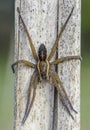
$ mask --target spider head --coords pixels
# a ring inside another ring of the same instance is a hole
[[[41,44],[39,48],[38,55],[40,61],[45,61],[47,57],[47,52],[46,48],[44,44]]]

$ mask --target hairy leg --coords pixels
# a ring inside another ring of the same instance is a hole
[[[18,6],[17,11],[19,14],[19,16],[21,20],[24,27],[24,29],[27,35],[31,49],[34,59],[37,61],[38,59],[35,48],[33,44],[32,40],[29,34],[28,30],[26,26],[20,13],[19,7]]]
[[[26,105],[26,110],[25,110],[25,113],[22,121],[22,124],[24,124],[30,112],[31,108],[32,108],[35,99],[35,96],[36,96],[36,88],[33,90],[33,96],[32,97],[31,103],[29,104],[29,98],[27,102],[27,105]],[[31,92],[30,92],[30,95],[28,95],[30,99]],[[31,90],[30,90],[31,91]]]
[[[75,59],[75,60],[78,59],[76,60],[81,60],[82,59],[81,56],[77,56],[79,55],[75,56],[68,56],[57,59],[49,64],[53,65],[51,64],[55,65],[61,63],[65,61],[67,61]]]
[[[37,77],[36,72],[34,72],[31,78],[30,85],[28,89],[27,100],[27,102],[24,116],[22,120],[22,124],[24,124],[30,112],[34,102],[36,94],[36,90],[38,82],[38,78]],[[30,101],[31,96],[32,95],[32,99]],[[32,91],[32,94],[31,93]]]
[[[60,79],[56,72],[50,71],[50,73],[49,74],[51,79],[49,80],[51,80],[51,84],[57,88],[58,93],[59,93],[62,104],[64,105],[67,111],[72,118],[73,120],[74,118],[72,114],[71,115],[70,109],[76,113],[77,113],[76,109],[75,111],[69,99],[67,94],[61,81],[60,80]]]
[[[56,50],[56,48],[59,42],[59,40],[68,22],[73,12],[74,8],[75,7],[73,7],[70,14],[69,15],[65,23],[61,29],[61,30],[58,36],[57,37],[57,38],[52,48],[48,58],[48,60],[49,62],[54,55]]]
[[[48,75],[50,67],[50,65],[48,61],[49,60],[46,60],[47,68],[47,72],[46,70],[47,75],[47,79],[48,79]]]
[[[14,66],[20,64],[25,64],[25,65],[30,67],[35,68],[35,64],[32,63],[28,61],[24,60],[20,60],[16,62],[11,65],[11,66],[13,73],[15,73]]]
[[[39,76],[38,77],[40,83],[42,80],[40,70],[40,61],[38,61],[37,66]]]

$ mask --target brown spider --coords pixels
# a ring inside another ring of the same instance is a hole
[[[32,107],[35,97],[36,93],[37,84],[43,80],[49,81],[52,85],[56,87],[57,90],[60,95],[60,98],[62,103],[65,107],[67,111],[72,118],[73,119],[74,119],[73,115],[72,115],[70,110],[74,111],[76,113],[78,112],[75,110],[74,109],[68,97],[66,92],[60,79],[57,73],[51,70],[51,65],[55,65],[63,62],[66,61],[74,59],[78,59],[81,60],[81,57],[79,56],[69,56],[60,58],[55,60],[56,61],[50,62],[50,61],[53,56],[54,56],[56,49],[57,46],[60,38],[70,18],[73,12],[74,8],[75,7],[73,7],[70,14],[69,15],[59,34],[57,37],[55,42],[48,57],[47,56],[47,50],[44,44],[41,44],[38,51],[38,56],[37,56],[35,48],[33,44],[27,28],[24,22],[20,13],[19,7],[18,9],[17,7],[17,11],[19,15],[19,19],[20,18],[22,23],[24,27],[24,29],[27,35],[32,52],[34,58],[37,62],[37,64],[35,64],[29,61],[23,60],[19,60],[13,64],[12,63],[12,67],[13,73],[15,73],[14,66],[18,64],[19,62],[19,64],[23,64],[29,67],[31,67],[35,69],[35,70],[32,75],[31,78],[31,79],[27,94],[27,102],[24,116],[22,122],[22,124],[24,124]],[[30,103],[30,98],[32,86],[34,86],[34,89],[32,99]]]

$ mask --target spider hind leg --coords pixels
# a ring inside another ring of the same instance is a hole
[[[61,100],[61,101],[63,105],[66,109],[68,113],[71,117],[74,121],[74,118],[70,111],[68,107],[62,99]]]
[[[30,85],[28,89],[27,100],[26,107],[23,119],[22,120],[22,126],[24,124],[30,112],[34,102],[36,94],[36,90],[38,82],[37,74],[38,73],[34,72],[31,78]],[[32,95],[32,99],[31,96],[31,94]],[[32,94],[30,93],[32,92]],[[32,91],[32,90],[33,90],[34,91]],[[30,98],[31,98],[31,99],[30,100]]]
[[[74,118],[72,114],[71,115],[71,110],[75,112],[76,114],[77,112],[73,107],[69,99],[67,94],[61,81],[57,73],[52,71],[51,70],[49,74],[51,79],[52,80],[50,80],[52,85],[55,86],[60,96],[60,99],[63,105],[67,111],[69,115],[70,115],[73,120],[74,120]]]

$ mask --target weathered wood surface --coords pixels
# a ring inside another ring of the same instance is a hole
[[[21,0],[23,1],[16,0],[15,3],[15,61],[20,60],[18,59],[23,59],[31,61],[34,63],[36,63],[32,55],[31,50],[29,46],[28,40],[23,28],[22,24],[19,19],[17,11],[17,7],[19,7],[23,18],[31,36],[33,42],[37,52],[41,43],[44,43],[46,46],[49,54],[51,48],[55,41],[57,34],[57,32],[59,32],[61,27],[67,18],[74,4],[75,8],[73,14],[71,17],[69,22],[61,38],[58,48],[58,57],[70,55],[75,55],[80,54],[80,0],[76,0],[76,3],[72,0],[45,0]],[[27,90],[29,86],[30,78],[34,70],[25,66],[21,65],[16,68],[15,79],[15,108],[14,129],[17,130],[71,130],[80,130],[80,75],[80,61],[72,61],[66,62],[58,66],[58,73],[63,83],[71,101],[78,113],[75,117],[75,121],[72,120],[67,113],[60,102],[58,94],[57,95],[57,99],[54,99],[54,87],[46,83],[43,83],[37,87],[36,96],[33,106],[28,118],[23,126],[21,124],[22,118],[23,118],[26,105],[27,97]],[[54,100],[56,103],[56,110],[54,107]],[[55,109],[54,114],[53,116],[53,110]]]

